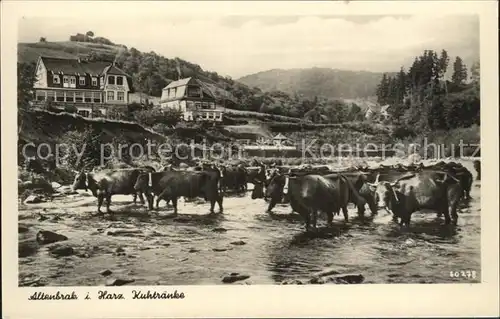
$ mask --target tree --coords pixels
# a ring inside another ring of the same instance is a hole
[[[389,90],[389,81],[390,81],[386,73],[384,73],[382,77],[381,81],[377,87],[376,91],[377,101],[380,104],[386,104],[387,99]]]
[[[438,62],[438,63],[437,73],[438,79],[442,79],[447,71],[448,66],[449,62],[449,57],[447,51],[443,49],[441,52]]]
[[[459,56],[457,56],[453,65],[452,83],[457,86],[460,86],[464,84],[467,79],[467,70],[466,66],[463,61]]]
[[[478,85],[480,84],[480,63],[479,61],[475,61],[471,66],[470,70],[471,74],[470,78],[472,83]]]
[[[39,42],[46,42],[46,37],[40,37]]]
[[[94,36],[94,32],[92,31],[87,31],[86,34],[88,37],[93,37]]]
[[[33,85],[35,81],[35,71],[36,65],[33,63],[18,63],[17,73],[18,101],[18,108],[23,109],[28,107],[30,102],[33,98]]]

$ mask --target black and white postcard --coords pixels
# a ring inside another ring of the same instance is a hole
[[[493,1],[384,2],[380,1],[261,2],[23,1],[6,1],[2,3],[2,237],[3,312],[7,318],[235,317],[388,316],[498,316],[498,71],[497,3]]]

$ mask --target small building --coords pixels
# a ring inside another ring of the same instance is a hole
[[[386,120],[390,119],[390,115],[388,111],[388,110],[390,106],[388,103],[387,105],[381,106],[380,115],[380,120]]]
[[[83,116],[92,116],[92,113],[98,111],[105,115],[108,107],[112,105],[126,106],[129,102],[129,94],[132,90],[132,86],[131,77],[112,63],[100,61],[88,61],[77,59],[57,58],[40,56],[37,62],[34,86],[35,98],[33,105],[42,105],[49,102],[56,106],[66,106],[68,105],[76,107],[78,113]]]
[[[273,145],[278,146],[285,146],[285,144],[288,140],[289,139],[282,134],[280,133],[278,134],[272,138],[273,144]]]
[[[169,108],[176,109],[182,112],[183,121],[204,121],[221,122],[223,118],[223,111],[216,108],[216,101],[214,95],[198,80],[193,77],[190,77],[171,82],[163,89],[160,101],[160,106],[163,108]]]

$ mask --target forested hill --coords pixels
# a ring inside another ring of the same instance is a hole
[[[216,72],[203,70],[200,65],[175,57],[168,58],[153,52],[144,52],[122,45],[113,44],[109,39],[94,36],[90,31],[85,34],[79,34],[70,37],[70,41],[58,42],[50,42],[42,37],[38,43],[18,43],[18,62],[29,66],[26,70],[32,68],[40,55],[65,58],[78,57],[94,60],[115,61],[119,67],[132,76],[134,91],[143,93],[153,96],[161,96],[162,89],[178,76],[185,77],[195,76],[205,84],[214,94],[219,104],[224,105],[228,108],[302,118],[310,111],[314,110],[318,116],[323,115],[322,122],[333,123],[351,120],[359,117],[360,108],[356,106],[353,111],[351,103],[345,103],[341,101],[326,100],[319,95],[311,97],[292,94],[277,90],[270,92],[264,92],[258,88],[249,86],[225,76],[220,75]],[[363,95],[374,95],[376,86],[371,86],[372,81],[377,84],[381,77],[373,75],[374,79],[364,88]],[[335,83],[351,82],[347,71],[345,80],[337,78]],[[327,89],[318,93],[329,93]],[[317,81],[321,82],[325,80],[319,77]]]
[[[115,61],[119,67],[132,76],[135,90],[150,95],[159,97],[163,88],[172,81],[177,79],[180,71],[182,77],[195,76],[207,84],[218,97],[224,96],[235,103],[239,100],[230,92],[249,94],[254,92],[247,87],[239,83],[235,83],[232,79],[219,75],[215,72],[204,71],[199,65],[177,58],[167,58],[154,52],[141,52],[134,48],[128,48],[124,45],[117,45],[106,39],[105,43],[99,42],[93,42],[91,37],[86,36],[77,41],[49,42],[44,39],[37,43],[18,43],[18,63],[35,63],[40,55],[53,57],[68,58],[74,58],[78,57],[93,60]]]
[[[323,68],[309,68],[305,69],[275,69],[261,72],[240,78],[237,80],[251,87],[257,87],[266,92],[273,91],[282,91],[292,95],[295,94],[309,98],[313,98],[319,96],[330,98],[344,98],[349,99],[362,98],[366,98],[374,95],[376,88],[382,77],[382,73],[376,73],[364,71],[352,71]]]

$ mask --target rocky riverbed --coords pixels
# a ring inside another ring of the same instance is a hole
[[[208,215],[208,204],[201,202],[179,202],[179,216],[174,218],[170,207],[161,207],[159,211],[148,212],[145,206],[132,204],[132,196],[114,196],[112,208],[115,212],[113,216],[96,216],[96,199],[86,193],[61,195],[48,202],[19,204],[19,286],[157,285],[212,284],[280,284],[415,283],[480,282],[480,181],[475,181],[471,193],[472,199],[460,207],[458,227],[445,227],[435,214],[414,213],[410,231],[402,232],[387,213],[381,211],[375,218],[357,219],[354,207],[348,208],[352,220],[345,224],[342,217],[334,217],[334,228],[327,228],[321,218],[319,232],[306,235],[300,216],[291,213],[289,205],[277,205],[274,215],[266,212],[267,203],[262,200],[252,200],[249,193],[224,198],[224,214]],[[450,271],[475,271],[475,278],[450,277]]]

